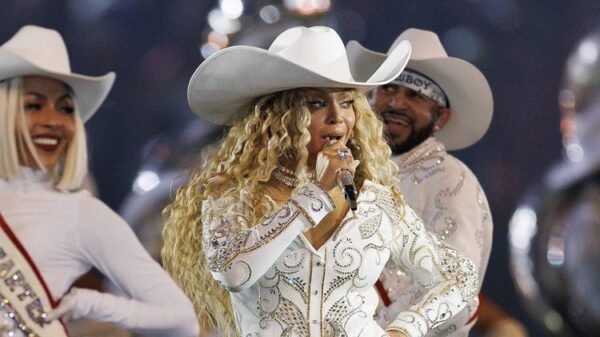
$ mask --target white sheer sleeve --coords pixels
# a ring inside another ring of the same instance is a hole
[[[232,198],[222,199],[212,203],[204,202],[202,206],[203,238],[205,255],[208,261],[208,266],[214,278],[230,291],[238,291],[249,288],[269,269],[297,236],[316,225],[333,209],[334,205],[326,191],[314,182],[310,182],[298,189],[288,202],[274,212],[259,224],[251,224],[245,216],[246,212],[240,204]]]

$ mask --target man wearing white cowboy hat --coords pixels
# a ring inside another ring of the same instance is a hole
[[[112,72],[96,77],[81,75],[71,71],[68,52],[61,35],[55,30],[29,25],[23,27],[9,40],[0,46],[0,265],[1,332],[11,336],[69,336],[62,322],[80,319],[87,319],[112,323],[126,329],[163,336],[197,336],[199,331],[191,303],[159,264],[148,255],[127,223],[105,205],[80,187],[87,170],[87,150],[84,123],[95,113],[109,93],[116,75]],[[121,296],[72,286],[74,281],[92,268],[96,268],[127,295]]]
[[[188,88],[188,100],[195,113],[214,122],[233,124],[218,149],[190,178],[164,213],[169,215],[164,228],[163,262],[195,304],[198,318],[219,329],[224,336],[349,337],[422,336],[429,330],[462,310],[476,295],[478,280],[475,265],[425,231],[421,222],[401,199],[394,182],[396,168],[390,159],[390,150],[381,134],[381,125],[362,92],[387,83],[398,76],[409,58],[410,44],[401,41],[363,80],[354,78],[343,42],[335,31],[327,27],[294,27],[279,35],[268,50],[247,46],[236,46],[224,49],[204,61],[192,76]],[[385,264],[390,258],[431,291],[419,304],[398,314],[385,331],[372,319],[379,300],[373,287]],[[343,169],[353,173],[358,194],[355,211],[351,210],[336,182],[336,177]]]
[[[476,177],[463,163],[445,151],[465,148],[478,141],[486,132],[491,120],[493,108],[492,94],[486,79],[476,67],[466,61],[448,56],[437,35],[433,32],[412,28],[403,32],[394,43],[405,40],[410,41],[413,47],[411,58],[403,73],[391,82],[372,91],[370,98],[373,108],[382,118],[389,144],[394,154],[393,160],[400,168],[400,190],[407,202],[423,220],[427,228],[452,247],[469,257],[479,269],[480,287],[488,263],[492,241],[492,219],[485,195]],[[384,324],[399,311],[407,308],[422,296],[423,290],[405,275],[400,275],[393,266],[387,266],[377,286],[384,306],[379,311],[379,322]],[[445,335],[453,331],[452,336],[466,336],[473,323],[477,304],[476,300],[462,313],[436,329],[428,335]],[[366,71],[380,64],[385,55],[364,48],[352,40],[348,45],[350,63],[358,65],[354,68]],[[359,79],[365,75],[358,73]]]

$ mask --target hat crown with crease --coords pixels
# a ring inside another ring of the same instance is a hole
[[[268,50],[291,62],[325,76],[345,81],[351,81],[352,79],[343,41],[333,30],[323,27],[312,27],[307,29],[291,29],[284,32],[275,39]],[[319,53],[311,52],[314,50],[320,50],[325,51]]]
[[[408,29],[398,36],[392,45],[389,50],[393,50],[395,46],[405,40],[411,41],[412,50],[411,53],[411,60],[417,60],[441,58],[448,58],[448,55],[439,38],[438,35],[430,31],[423,30],[412,28]]]
[[[411,28],[400,34],[393,44],[391,50],[404,41],[410,41],[412,48],[411,56],[406,68],[425,75],[441,87],[448,99],[452,115],[443,128],[434,134],[437,139],[444,143],[448,150],[456,150],[465,148],[477,142],[487,131],[490,125],[493,113],[493,98],[490,86],[482,73],[472,64],[464,60],[448,56],[438,36],[434,32]],[[349,62],[355,78],[365,78],[372,69],[380,65],[388,55],[371,50],[364,47],[355,41],[350,41],[347,46]]]
[[[14,36],[0,47],[15,54],[35,65],[46,70],[56,72],[70,73],[71,71],[68,53],[62,37],[56,31],[47,29],[43,30],[33,26],[25,26]]]
[[[231,124],[245,116],[250,105],[257,97],[289,89],[311,87],[354,88],[365,91],[376,86],[387,83],[399,75],[408,61],[410,54],[410,42],[400,42],[364,80],[358,81],[352,77],[353,71],[348,61],[346,49],[342,40],[332,28],[321,26],[313,27],[294,27],[283,32],[274,40],[268,50],[249,46],[234,46],[226,48],[212,55],[199,66],[191,77],[188,88],[188,101],[192,110],[199,116],[216,124]]]
[[[110,72],[103,76],[94,77],[77,74],[71,71],[68,52],[62,37],[57,31],[33,25],[28,25],[23,27],[9,40],[0,46],[0,81],[18,76],[43,76],[58,80],[68,85],[73,90],[83,121],[89,119],[95,112],[104,100],[111,88],[115,77],[114,73]]]

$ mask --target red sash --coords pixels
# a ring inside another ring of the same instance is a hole
[[[386,292],[383,284],[381,280],[378,279],[376,282],[375,287],[376,285],[376,289],[385,307],[391,306],[392,302],[389,297],[387,292]]]
[[[7,314],[5,319],[11,319],[13,324],[10,331],[20,331],[27,336],[38,337],[69,337],[64,324],[58,319],[51,322],[46,320],[48,310],[55,308],[58,304],[52,297],[34,262],[0,214],[0,312]]]

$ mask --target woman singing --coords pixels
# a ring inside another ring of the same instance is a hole
[[[401,43],[378,69],[350,69],[343,42],[335,31],[326,27],[296,27],[279,34],[268,50],[246,46],[225,48],[202,63],[191,78],[188,89],[188,99],[193,111],[212,122],[232,125],[218,149],[178,192],[175,200],[166,210],[163,257],[166,268],[193,301],[200,321],[218,329],[223,336],[346,336],[350,337],[421,336],[464,308],[477,292],[477,273],[472,263],[444,245],[425,231],[423,224],[403,201],[394,181],[396,168],[390,160],[390,151],[382,136],[382,125],[371,110],[363,92],[392,80],[401,72],[410,55],[410,44]],[[419,304],[404,312],[384,331],[372,318],[378,301],[374,285],[389,258],[430,290]],[[352,176],[357,191],[356,210],[351,209],[354,200],[346,188],[348,175]]]

